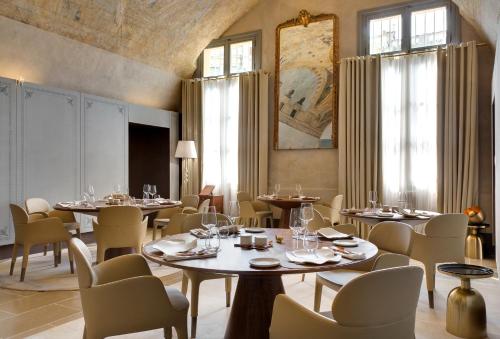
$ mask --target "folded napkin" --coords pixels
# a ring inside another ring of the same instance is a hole
[[[219,252],[215,249],[210,249],[212,250],[196,248],[191,250],[183,252],[179,252],[175,254],[171,255],[165,254],[163,255],[163,259],[166,261],[170,261],[189,260],[209,258],[217,257],[217,252]]]
[[[339,232],[331,227],[326,227],[318,230],[318,234],[323,237],[331,240],[348,239],[352,239],[354,235],[350,235],[343,233]]]
[[[333,249],[334,252],[338,253],[344,258],[352,260],[361,260],[366,259],[366,254],[363,252],[357,252],[344,249],[336,246],[332,246],[331,249]]]
[[[316,250],[312,253],[308,252],[305,250],[297,250],[290,252],[287,251],[285,254],[288,260],[291,262],[302,264],[312,264],[321,265],[327,263],[337,263],[341,261],[341,256],[335,253],[333,250],[326,247]]]
[[[66,208],[75,206],[75,202],[59,202],[55,205],[65,208]]]
[[[206,238],[209,234],[208,230],[202,229],[200,228],[190,229],[190,234],[198,238]]]
[[[160,206],[160,203],[156,202],[150,202],[148,203],[144,206],[151,207],[156,206]]]
[[[197,244],[197,239],[190,235],[186,234],[178,234],[165,239],[160,240],[151,246],[165,255],[170,256],[176,256],[180,252],[187,252],[196,248]]]

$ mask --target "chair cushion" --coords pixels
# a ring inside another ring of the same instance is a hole
[[[180,311],[187,310],[189,307],[189,302],[188,300],[178,289],[170,287],[166,287],[165,290],[172,306],[175,310]]]
[[[169,218],[156,218],[158,219],[154,219],[154,223],[158,226],[165,226],[169,224],[170,220]]]
[[[318,277],[328,282],[326,285],[331,288],[336,290],[342,287],[355,278],[367,272],[362,271],[358,271],[345,269],[338,269],[340,270],[321,272],[317,273]]]

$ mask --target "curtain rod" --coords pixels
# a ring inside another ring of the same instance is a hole
[[[187,80],[198,81],[216,80],[227,79],[237,77],[238,77],[245,74],[258,73],[269,74],[269,72],[262,70],[256,70],[254,71],[244,72],[227,75],[216,76],[208,77],[202,77],[190,79]]]
[[[437,51],[441,49],[443,49],[443,47],[434,47],[436,48],[429,49],[410,52],[403,52],[392,54],[382,54],[381,53],[380,58],[388,58],[402,56],[411,55],[415,55],[429,53]],[[482,42],[480,43],[476,43],[477,48],[478,47],[482,47],[489,46],[489,44],[487,43]],[[374,58],[377,56],[375,55],[370,55],[368,56]],[[342,59],[357,58],[355,57],[346,57],[348,58],[344,58]],[[341,64],[341,61],[338,61],[337,64]]]

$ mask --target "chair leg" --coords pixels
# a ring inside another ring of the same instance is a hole
[[[305,280],[305,274],[302,274],[301,281],[304,282]]]
[[[429,306],[432,310],[434,307],[434,300],[433,291],[428,291],[428,298],[429,302]]]
[[[45,244],[44,247],[44,253],[43,251],[44,255],[45,256],[46,256],[48,251],[48,244]]]
[[[81,239],[81,231],[79,227],[76,229],[76,237],[79,239]]]
[[[178,339],[188,339],[188,335],[187,322],[183,322],[183,324],[179,326],[175,326],[175,328],[177,335]]]
[[[434,308],[434,302],[433,291],[435,287],[435,263],[427,263],[429,264],[424,264],[425,268],[426,282],[428,293],[429,302],[429,306],[430,308]]]
[[[104,260],[106,248],[101,245],[98,244],[97,247],[97,259],[96,257],[97,264],[102,263]]]
[[[18,246],[15,242],[13,245],[12,257],[11,260],[10,273],[9,273],[12,277],[14,269],[17,257],[17,254]]]
[[[70,270],[71,274],[74,274],[74,270],[73,255],[71,250],[70,243],[68,242],[66,242],[68,250],[68,255],[70,266]]]
[[[322,294],[322,290],[323,284],[321,284],[316,278],[315,286],[314,305],[314,310],[315,312],[319,312],[320,308]]]
[[[165,327],[164,330],[164,338],[167,339],[172,339],[172,327]]]
[[[20,281],[23,282],[24,280],[27,267],[29,254],[30,252],[31,244],[24,244],[23,249],[23,256],[21,274]]]
[[[155,240],[156,238],[157,229],[157,225],[155,221],[153,224],[153,227],[152,240]]]
[[[53,247],[54,263],[54,267],[57,267],[59,262],[58,257],[58,250],[59,244],[57,243],[53,243]]]
[[[188,279],[187,275],[183,272],[182,280],[182,284],[181,291],[183,295],[185,295],[187,294],[188,282],[189,279]]]
[[[230,307],[231,297],[232,282],[232,278],[230,277],[226,277],[225,279],[225,283],[226,301],[226,307]]]

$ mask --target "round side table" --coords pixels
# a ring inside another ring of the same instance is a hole
[[[447,301],[446,326],[446,330],[453,335],[464,338],[484,338],[487,336],[486,327],[486,309],[484,300],[480,293],[476,290],[471,288],[470,279],[487,278],[493,276],[493,270],[481,266],[462,264],[442,264],[438,266],[438,271],[445,274],[456,277],[461,278],[461,286],[455,288],[449,293]]]
[[[467,236],[466,240],[465,253],[466,257],[474,259],[483,259],[482,241],[478,233],[479,229],[484,229],[490,226],[488,223],[481,222],[483,223],[469,223],[468,226],[469,233]]]

